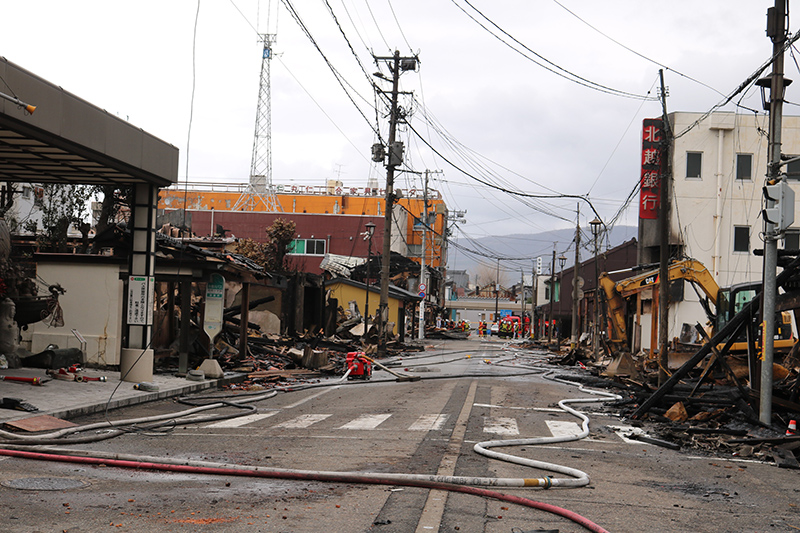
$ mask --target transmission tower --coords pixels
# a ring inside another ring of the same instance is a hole
[[[272,46],[276,38],[276,34],[260,34],[263,50],[258,99],[249,183],[247,187],[235,204],[233,210],[255,210],[259,203],[263,204],[268,212],[277,212],[282,210],[275,194],[272,182],[271,143],[271,100],[270,77],[270,62],[273,55]]]

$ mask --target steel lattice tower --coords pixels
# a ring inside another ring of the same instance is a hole
[[[273,212],[281,211],[281,207],[276,197],[272,183],[271,144],[271,99],[270,76],[270,64],[273,54],[271,44],[275,42],[276,34],[260,34],[263,49],[258,101],[256,116],[249,183],[246,191],[241,195],[233,209],[238,210],[254,210],[259,202],[263,203],[267,211]]]

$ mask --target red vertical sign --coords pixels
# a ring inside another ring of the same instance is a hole
[[[647,119],[643,120],[642,143],[641,186],[639,208],[639,219],[657,219],[660,205],[660,191],[662,156],[663,124],[661,119]]]

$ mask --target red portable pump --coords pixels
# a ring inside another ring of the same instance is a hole
[[[346,358],[347,368],[349,372],[348,376],[348,380],[357,379],[363,379],[367,380],[371,378],[372,370],[372,366],[370,361],[364,357],[366,353],[362,352],[348,352]]]

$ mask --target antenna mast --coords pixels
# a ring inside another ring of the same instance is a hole
[[[259,202],[263,204],[268,212],[283,211],[276,197],[272,183],[271,144],[271,99],[270,76],[270,62],[273,56],[272,45],[276,39],[276,34],[259,34],[263,44],[262,61],[259,88],[259,93],[254,136],[249,183],[247,188],[236,202],[233,210],[255,210]]]

